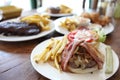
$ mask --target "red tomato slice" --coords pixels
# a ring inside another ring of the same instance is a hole
[[[75,34],[80,30],[75,30],[77,31],[73,31],[68,34],[68,36],[67,36],[69,41],[72,42],[74,39]],[[83,40],[87,42],[92,42],[94,40],[91,38],[84,38]]]
[[[67,36],[69,41],[73,41],[75,34],[79,31],[75,30],[77,31],[73,31],[68,34],[68,36]]]
[[[94,40],[91,38],[87,39],[84,41],[88,42],[92,42]]]

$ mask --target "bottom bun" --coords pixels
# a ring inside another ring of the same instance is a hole
[[[75,69],[69,66],[68,65],[68,69],[70,72],[77,73],[88,73],[93,72],[97,70],[98,70],[98,66],[92,67],[93,68],[88,68],[84,69],[78,68]]]

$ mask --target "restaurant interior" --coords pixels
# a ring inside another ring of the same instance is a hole
[[[0,0],[0,80],[120,80],[120,22],[120,0]]]

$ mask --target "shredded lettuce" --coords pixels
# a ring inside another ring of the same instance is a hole
[[[104,32],[103,33],[102,29],[101,29],[95,28],[97,29],[93,29],[98,33],[99,39],[100,42],[104,42],[106,40],[106,36]]]

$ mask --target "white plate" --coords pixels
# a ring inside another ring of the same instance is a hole
[[[68,30],[60,26],[61,22],[65,20],[66,18],[70,18],[74,16],[69,16],[67,17],[63,17],[59,18],[54,21],[55,25],[55,27],[56,31],[62,34],[68,34],[70,32]],[[112,23],[109,23],[109,24],[103,27],[102,28],[103,31],[106,35],[110,33],[114,30],[114,27]]]
[[[39,13],[46,14],[52,17],[61,17],[66,16],[70,16],[74,15],[73,11],[72,13],[64,14],[55,14],[49,13],[44,10],[48,9],[44,7],[39,7],[41,8],[37,8],[37,12]]]
[[[5,36],[1,34],[0,35],[0,41],[6,41],[11,42],[24,41],[30,40],[38,38],[45,36],[49,34],[55,30],[55,27],[53,26],[55,26],[52,20],[50,24],[51,29],[47,31],[43,31],[38,34],[29,36]],[[17,21],[15,22],[19,21],[18,18],[16,19],[5,20],[8,22],[9,21]],[[4,20],[4,22],[5,22],[5,21]]]
[[[110,34],[112,31],[113,33],[114,27],[112,23],[109,23],[109,24],[103,27],[102,29],[105,34]]]
[[[119,66],[119,62],[118,57],[114,51],[113,52],[113,56],[114,64],[113,73],[109,74],[105,74],[105,69],[104,69],[101,71],[96,71],[96,72],[92,74],[88,73],[90,74],[77,74],[64,72],[60,72],[55,68],[50,65],[51,64],[46,63],[40,64],[36,64],[34,60],[33,61],[33,56],[34,58],[35,54],[38,54],[42,52],[47,45],[47,43],[50,41],[48,40],[45,41],[37,45],[33,50],[31,54],[31,61],[32,65],[36,71],[40,73],[42,75],[48,78],[48,79],[55,80],[81,80],[79,79],[84,80],[91,80],[89,79],[94,80],[104,80],[109,78],[117,71]],[[102,48],[102,52],[105,53],[105,49],[106,45],[105,44],[101,44],[100,48]],[[63,37],[56,37],[56,39],[60,39]]]

